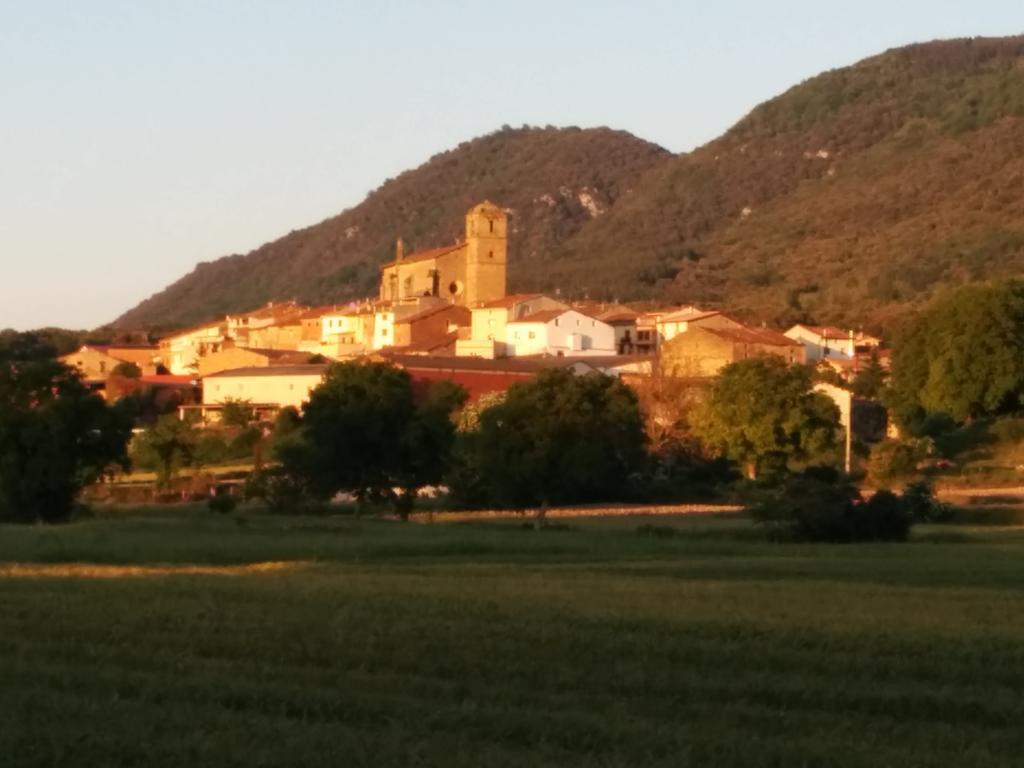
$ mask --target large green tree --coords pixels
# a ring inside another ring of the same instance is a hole
[[[812,373],[807,367],[790,365],[773,355],[748,359],[725,366],[714,381],[694,421],[696,432],[706,446],[744,466],[748,477],[754,478],[763,468],[783,466],[790,461],[813,458],[835,447],[838,427],[838,409],[828,396],[812,391]]]
[[[631,475],[643,468],[645,439],[644,426],[635,393],[616,379],[597,374],[579,377],[566,370],[548,370],[529,381],[511,386],[504,400],[480,413],[478,430],[465,441],[458,480],[476,501],[519,508],[536,507],[542,512],[551,504],[617,500],[630,495]]]
[[[856,397],[872,400],[879,400],[885,388],[888,373],[882,364],[877,351],[873,349],[866,364],[858,371],[853,380],[851,389]]]
[[[0,520],[20,522],[59,522],[70,516],[78,493],[83,486],[98,479],[112,463],[126,464],[126,445],[131,429],[131,418],[127,411],[109,406],[85,387],[78,373],[55,359],[55,349],[31,334],[8,334],[0,337]]]
[[[367,499],[390,499],[401,514],[406,515],[419,487],[440,481],[447,464],[456,428],[451,414],[465,400],[465,392],[447,382],[436,383],[417,392],[407,371],[386,363],[350,362],[332,366],[321,385],[314,389],[302,416],[297,438],[288,440],[276,447],[287,473],[303,482],[315,497],[328,498],[341,491],[352,493],[361,509]]]
[[[197,457],[197,449],[200,445],[200,435],[195,427],[175,414],[164,414],[133,441],[132,452],[135,463],[141,468],[153,470],[157,476],[157,486],[168,487],[177,474],[182,468],[192,465]]]
[[[895,342],[889,399],[900,425],[911,430],[927,413],[945,413],[958,420],[1017,411],[1024,403],[1024,281],[1009,281],[1004,283],[971,285],[940,297],[904,327]]]

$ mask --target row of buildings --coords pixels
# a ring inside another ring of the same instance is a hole
[[[665,374],[707,378],[729,363],[756,355],[775,354],[795,364],[826,359],[842,372],[853,369],[866,351],[878,347],[878,339],[849,331],[798,325],[784,332],[745,325],[723,312],[690,306],[644,311],[615,303],[571,302],[541,294],[506,294],[508,220],[504,210],[486,201],[466,213],[464,239],[445,247],[407,254],[401,239],[396,243],[395,258],[382,266],[377,297],[343,305],[311,307],[292,301],[272,303],[250,312],[230,315],[169,335],[154,347],[87,346],[64,358],[97,387],[124,362],[137,366],[144,380],[158,385],[202,386],[202,410],[214,411],[228,399],[241,399],[268,408],[302,404],[331,361],[363,357],[388,360],[409,370],[416,379],[450,378],[466,386],[472,397],[499,390],[549,367],[569,367],[578,372],[645,373],[657,358]]]

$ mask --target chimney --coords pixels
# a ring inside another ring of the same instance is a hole
[[[404,257],[404,245],[402,239],[398,238],[396,242],[395,259],[397,261],[401,261]]]

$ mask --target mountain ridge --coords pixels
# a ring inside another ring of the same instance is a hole
[[[505,129],[465,143],[382,185],[355,208],[242,255],[206,264],[118,319],[121,326],[204,319],[199,315],[244,309],[270,299],[339,300],[373,292],[377,265],[388,259],[398,235],[417,248],[441,245],[458,235],[464,210],[485,197],[512,209],[509,289],[554,291],[603,298],[713,304],[746,317],[779,323],[821,321],[887,328],[944,286],[1024,272],[1024,37],[942,40],[897,48],[812,77],[754,108],[719,138],[680,156],[618,130],[603,129]],[[351,249],[337,246],[338,233],[358,226]]]

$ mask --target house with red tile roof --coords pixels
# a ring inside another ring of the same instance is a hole
[[[556,308],[540,310],[508,322],[505,328],[505,352],[511,357],[535,355],[562,356],[608,356],[617,354],[615,330],[610,324],[572,309]]]
[[[457,339],[456,354],[460,356],[491,358],[507,357],[508,353],[506,346],[506,328],[509,323],[540,311],[568,309],[568,305],[555,299],[539,294],[514,294],[478,304],[471,307],[471,322],[469,337]]]
[[[757,356],[772,355],[779,357],[792,364],[801,364],[807,361],[803,344],[777,331],[764,328],[753,328],[740,325],[736,327],[713,327],[697,324],[663,344],[660,354],[662,370],[674,376],[693,377],[714,376],[726,365]]]
[[[808,362],[839,357],[853,359],[858,353],[868,353],[881,345],[881,340],[876,337],[863,333],[831,326],[818,326],[806,324],[796,324],[785,332],[786,336],[799,342],[805,346]]]

